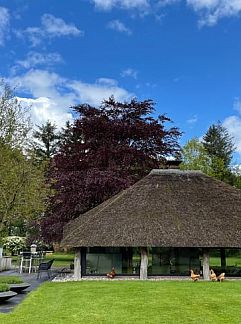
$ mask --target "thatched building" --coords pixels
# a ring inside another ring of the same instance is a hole
[[[147,273],[159,275],[188,274],[189,268],[194,268],[198,271],[203,271],[204,280],[209,278],[209,259],[210,251],[220,251],[221,266],[225,268],[225,249],[241,248],[241,191],[229,185],[196,171],[166,170],[152,170],[152,172],[132,186],[72,221],[65,226],[62,245],[76,248],[75,269],[75,274],[79,279],[81,275],[96,274],[103,274],[115,266],[119,274],[140,274],[140,278],[147,278]],[[152,261],[148,268],[148,259]]]

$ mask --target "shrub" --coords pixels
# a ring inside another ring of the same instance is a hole
[[[11,252],[12,254],[16,254],[20,251],[25,248],[26,244],[26,240],[24,237],[14,236],[8,236],[3,239],[3,247],[7,250]]]
[[[0,294],[2,292],[6,292],[10,290],[9,286],[8,285],[3,283],[4,284],[0,283]]]
[[[23,282],[22,278],[15,276],[0,276],[0,285],[3,284],[18,284],[23,283]]]

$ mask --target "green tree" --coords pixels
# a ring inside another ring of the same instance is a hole
[[[0,144],[0,192],[0,232],[7,230],[9,233],[9,229],[20,220],[23,221],[39,216],[46,208],[46,201],[49,191],[45,181],[43,169],[35,164],[34,159],[25,156],[19,148],[12,148],[9,146],[4,144]]]
[[[59,144],[62,148],[63,147],[66,145],[71,143],[75,143],[76,137],[76,136],[73,131],[73,125],[69,122],[71,121],[67,121],[64,128],[63,126],[59,134]]]
[[[26,143],[31,127],[29,109],[28,107],[24,107],[20,104],[9,85],[2,80],[0,83],[0,141],[12,147],[17,147],[22,146]]]
[[[182,149],[182,161],[181,168],[185,170],[200,170],[206,174],[220,180],[228,183],[239,188],[240,188],[240,182],[241,184],[240,175],[235,174],[232,169],[231,164],[232,156],[235,148],[233,142],[232,138],[224,127],[219,124],[215,125],[211,125],[204,137],[202,142],[195,138],[187,142],[187,143]]]
[[[203,145],[208,155],[211,159],[211,163],[212,175],[216,178],[226,182],[232,183],[233,179],[230,166],[232,158],[235,148],[232,137],[229,134],[226,128],[219,123],[210,126],[203,138]]]
[[[212,171],[211,166],[211,159],[209,155],[207,153],[205,149],[203,144],[196,138],[192,138],[194,139],[189,140],[186,145],[182,148],[181,152],[182,158],[182,162],[180,166],[181,169],[186,170],[200,170],[206,174],[207,174],[211,175]]]
[[[226,128],[219,123],[211,125],[206,133],[203,138],[203,145],[209,156],[211,157],[213,165],[213,169],[219,172],[219,169],[225,168],[227,171],[230,169],[230,165],[233,155],[235,148],[233,141],[233,139],[229,134]]]
[[[34,142],[34,150],[36,154],[37,157],[41,160],[48,160],[57,152],[58,146],[59,136],[57,132],[57,128],[55,124],[53,124],[49,121],[48,121],[44,124],[40,126],[38,126],[38,130],[34,132],[33,136],[36,140]]]
[[[22,107],[16,98],[10,86],[2,81],[0,84],[0,232],[11,233],[11,228],[16,227],[23,227],[27,220],[38,216],[45,210],[47,197],[50,192],[45,180],[43,166],[37,165],[32,152],[27,149],[29,145],[29,135],[31,131],[30,112],[29,107]]]

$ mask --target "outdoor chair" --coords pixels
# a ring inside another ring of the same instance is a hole
[[[46,262],[41,262],[39,265],[37,272],[38,272],[37,277],[38,280],[41,276],[41,272],[47,272],[48,277],[50,280],[51,274],[51,267],[55,259],[52,259]]]
[[[74,264],[72,263],[68,266],[70,267],[65,267],[59,270],[57,273],[60,277],[65,277],[70,274],[73,273],[74,268]]]
[[[21,252],[19,258],[19,272],[21,273],[25,270],[26,272],[26,269],[29,273],[31,272],[32,262],[32,256],[31,252]]]

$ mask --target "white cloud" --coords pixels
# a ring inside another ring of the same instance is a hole
[[[68,24],[61,18],[57,18],[54,16],[50,14],[44,14],[41,19],[41,21],[42,25],[45,30],[45,32],[51,37],[69,36],[67,35],[75,36],[79,36],[84,32],[82,32],[73,24]]]
[[[195,124],[198,120],[198,119],[197,115],[193,115],[190,119],[187,120],[187,123],[191,125]]]
[[[96,83],[92,84],[82,82],[78,81],[74,81],[69,84],[71,89],[73,89],[81,102],[86,102],[92,105],[96,106],[100,104],[103,100],[109,98],[112,94],[118,101],[122,101],[130,99],[133,95],[123,88],[119,87],[117,82],[114,84],[106,84],[106,82],[103,82],[103,79],[98,79]]]
[[[128,68],[126,69],[121,72],[121,76],[124,77],[131,77],[135,79],[137,79],[138,72],[135,70],[131,68]]]
[[[223,122],[223,126],[228,129],[229,134],[233,137],[236,148],[236,150],[241,156],[241,117],[240,117],[236,115],[234,115],[227,117]],[[241,101],[239,98],[235,98],[234,101],[233,107],[240,115],[241,113]]]
[[[228,117],[224,120],[223,125],[228,131],[231,136],[233,137],[236,148],[236,150],[241,156],[241,118],[237,116],[232,116]]]
[[[0,7],[0,46],[3,46],[7,37],[8,37],[9,27],[10,15],[8,9],[4,7]]]
[[[158,5],[160,7],[164,7],[166,6],[175,4],[181,1],[182,0],[159,0]]]
[[[20,100],[24,103],[31,105],[31,110],[33,123],[38,125],[44,123],[48,120],[56,123],[58,127],[62,127],[68,119],[72,119],[69,109],[70,106],[75,104],[76,96],[71,92],[66,90],[65,84],[66,80],[55,73],[51,73],[44,70],[31,70],[20,76],[14,78],[10,81],[15,85],[17,89],[23,93]],[[24,94],[28,97],[27,98],[23,96]]]
[[[170,5],[174,5],[181,2],[192,8],[198,15],[199,19],[198,23],[200,27],[205,26],[212,26],[216,24],[219,20],[225,17],[230,17],[239,15],[241,11],[241,0],[88,0],[95,4],[96,8],[103,10],[111,10],[115,8],[119,8],[129,10],[138,10],[139,13],[146,14],[151,13],[159,18],[158,11],[164,7]]]
[[[234,101],[233,108],[241,114],[241,102],[240,97],[239,99],[238,97],[234,99]]]
[[[31,98],[27,98],[17,97],[18,101],[23,105],[25,105],[31,108],[31,114],[34,125],[40,125],[45,124],[48,120],[56,124],[58,128],[63,127],[64,127],[67,120],[72,121],[73,118],[71,112],[67,112],[69,111],[63,107],[59,106],[57,101],[54,100],[46,97],[40,97],[36,99]]]
[[[44,123],[48,120],[55,123],[59,127],[64,126],[65,122],[72,119],[70,107],[80,103],[86,103],[97,106],[105,99],[106,99],[112,95],[114,95],[116,99],[122,101],[128,99],[133,95],[123,88],[119,87],[117,81],[112,79],[104,78],[97,79],[95,83],[87,83],[77,80],[72,80],[60,77],[60,75],[43,70],[31,70],[20,76],[10,79],[11,83],[16,86],[21,93],[19,99],[22,103],[31,105],[32,118],[34,123],[38,125]]]
[[[16,35],[20,38],[26,36],[33,46],[37,46],[46,38],[50,39],[58,37],[69,36],[79,36],[77,37],[83,36],[84,32],[79,29],[72,23],[67,24],[62,18],[58,18],[50,14],[44,14],[41,18],[41,27],[29,27],[22,31],[16,31]]]
[[[91,0],[92,4],[93,2],[97,8],[104,10],[110,10],[114,8],[131,9],[138,9],[142,11],[143,10],[147,9],[149,6],[150,5],[149,0]]]
[[[29,52],[28,52],[26,57],[24,58],[26,59],[16,61],[17,65],[26,69],[32,68],[38,66],[44,65],[47,66],[52,65],[56,63],[60,63],[64,61],[59,53],[42,53],[31,51]]]
[[[194,10],[207,9],[213,9],[218,5],[220,5],[220,0],[186,0],[189,5],[193,6]]]
[[[199,23],[200,26],[205,26],[203,25],[211,26],[215,25],[220,19],[226,17],[237,16],[240,14],[241,10],[241,1],[239,0],[186,0],[187,4],[193,8],[200,16]]]
[[[127,33],[125,34],[131,35],[132,33],[132,32],[129,28],[125,26],[125,24],[118,20],[113,20],[109,22],[107,26],[108,28],[122,33]]]
[[[114,87],[112,86],[117,86],[118,84],[119,83],[115,80],[110,78],[100,78],[96,80],[96,83],[104,85],[105,84],[107,86]]]

